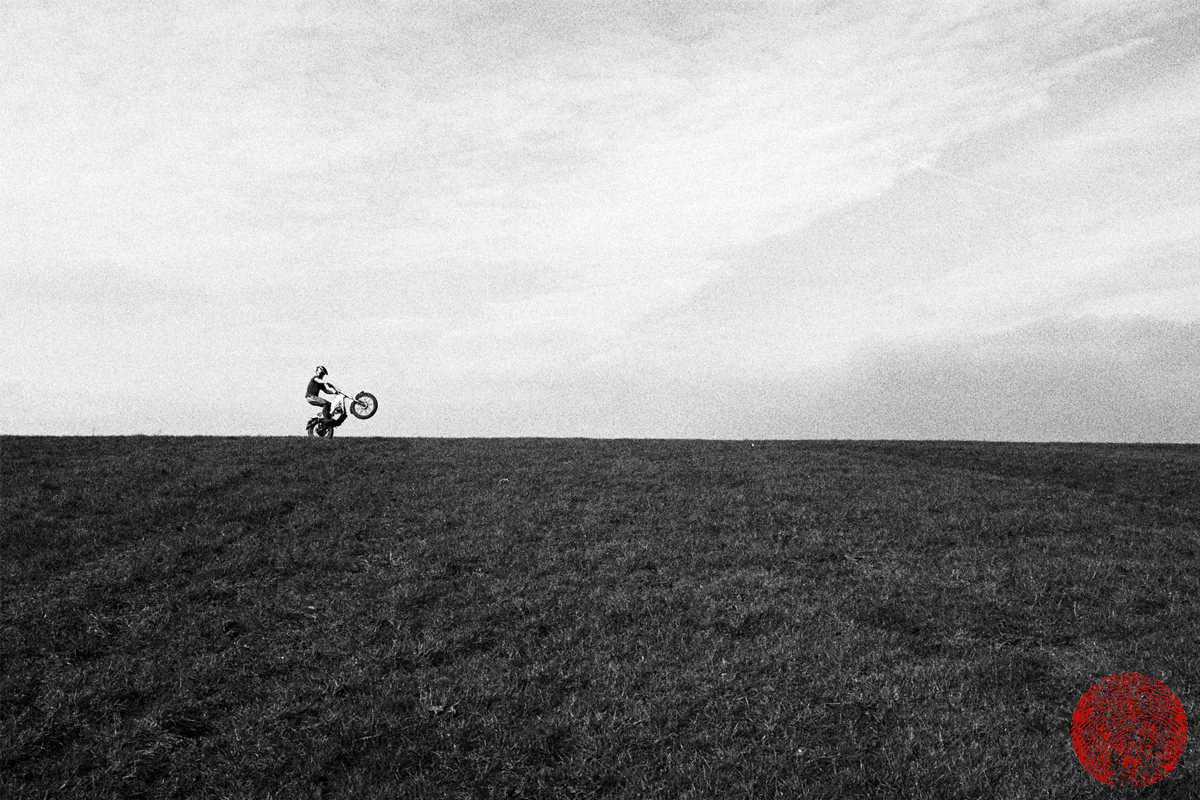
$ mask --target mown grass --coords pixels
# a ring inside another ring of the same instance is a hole
[[[0,438],[0,743],[0,797],[931,797],[1200,797],[1193,752],[1162,782],[1140,790],[1108,790],[1082,771],[1069,745],[1070,712],[1089,685],[1114,672],[1137,670],[1166,681],[1192,718],[1200,674],[1200,447],[925,443],[467,440],[76,438]]]

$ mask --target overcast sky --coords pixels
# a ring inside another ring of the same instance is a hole
[[[757,3],[711,2],[177,2],[9,0],[0,5],[0,335],[9,410],[0,433],[300,434],[310,411],[302,390],[317,363],[341,389],[373,391],[382,406],[374,420],[346,423],[344,435],[906,438],[1200,442],[1200,7],[1192,0],[984,0]]]

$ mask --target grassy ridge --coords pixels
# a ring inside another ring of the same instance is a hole
[[[0,795],[7,797],[225,796],[282,797],[1192,797],[1200,795],[1192,750],[1167,780],[1141,791],[1108,791],[1083,771],[1069,746],[1070,711],[1088,685],[1113,672],[1137,670],[1168,682],[1193,720],[1200,675],[1200,447],[889,443],[782,443],[539,440],[66,439],[0,438],[0,667]]]

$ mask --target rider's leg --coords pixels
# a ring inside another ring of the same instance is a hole
[[[332,405],[330,402],[319,397],[310,396],[305,398],[310,405],[321,407],[321,413],[322,419],[327,420],[331,418],[330,410]]]

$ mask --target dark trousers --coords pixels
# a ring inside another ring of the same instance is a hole
[[[310,405],[317,406],[322,408],[322,416],[327,419],[330,418],[330,410],[332,404],[328,401],[316,396],[307,396],[306,400]]]

